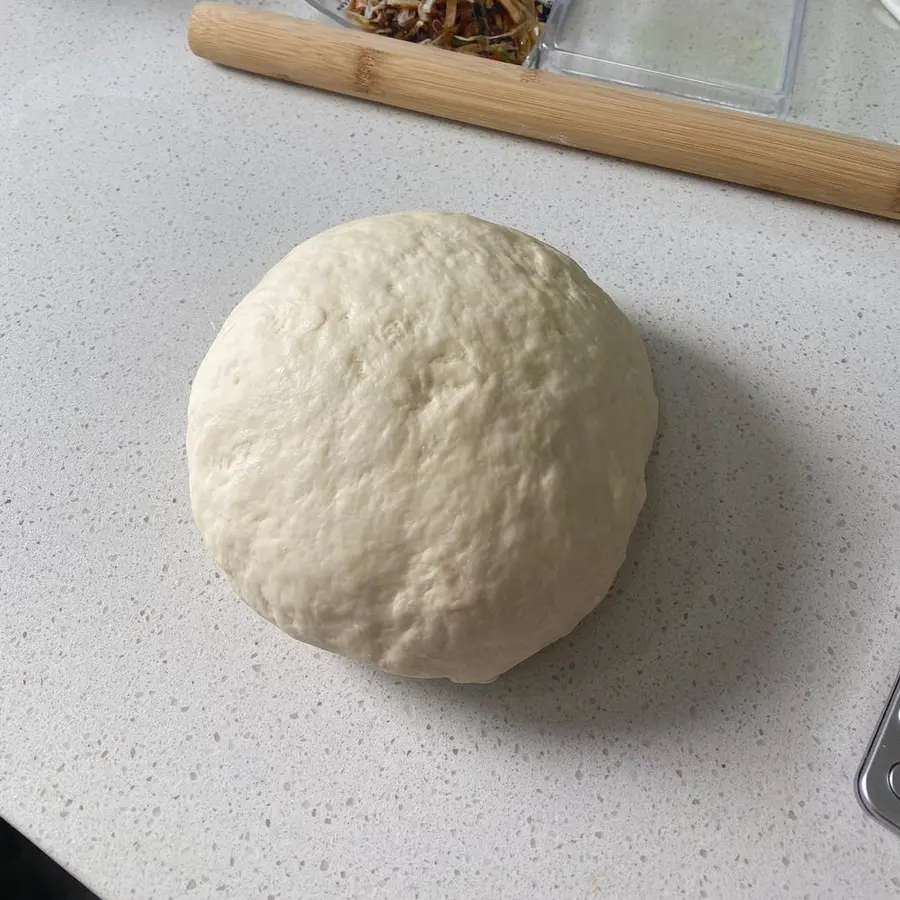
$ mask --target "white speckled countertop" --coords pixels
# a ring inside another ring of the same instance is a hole
[[[900,661],[900,227],[890,223],[444,123],[225,71],[191,57],[184,45],[188,0],[0,4],[0,205],[0,812],[105,898],[623,898],[894,898],[900,895],[900,842],[860,812],[852,779]],[[351,217],[410,207],[456,208],[520,227],[574,255],[638,322],[647,338],[663,407],[662,437],[650,470],[650,500],[616,591],[574,634],[487,688],[410,682],[378,674],[290,640],[233,598],[202,549],[189,514],[183,439],[189,381],[228,310],[286,250],[315,232]],[[800,118],[894,140],[900,139],[900,39],[871,20],[864,1],[831,4],[814,1],[796,106]]]

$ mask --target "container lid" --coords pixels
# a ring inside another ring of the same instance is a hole
[[[782,114],[789,103],[796,69],[805,0],[650,0],[555,0],[540,46],[540,68],[664,92],[760,113]]]

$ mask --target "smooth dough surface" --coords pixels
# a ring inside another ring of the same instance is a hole
[[[293,250],[234,308],[197,371],[189,403],[187,443],[192,509],[206,546],[242,598],[260,614],[300,640],[398,674],[485,683],[569,632],[608,593],[645,496],[644,470],[657,427],[657,407],[650,368],[639,334],[606,294],[570,258],[529,236],[467,216],[420,211],[355,221],[321,234]]]

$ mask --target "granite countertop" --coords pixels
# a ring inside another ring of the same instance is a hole
[[[900,843],[859,810],[852,780],[900,662],[900,359],[900,228],[897,224],[502,136],[229,72],[192,57],[184,46],[188,0],[157,3],[45,0],[4,6],[0,146],[0,672],[0,813],[106,898],[635,898],[892,898],[900,895]],[[294,643],[234,598],[203,551],[189,512],[183,439],[189,383],[204,352],[232,305],[294,244],[347,218],[413,207],[455,208],[521,228],[571,253],[635,320],[646,337],[662,404],[661,440],[649,470],[650,497],[617,588],[575,633],[488,687],[404,681]],[[898,140],[897,36],[870,19],[866,2],[821,3],[813,3],[796,109],[799,118]]]

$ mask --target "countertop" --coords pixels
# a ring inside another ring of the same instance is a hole
[[[900,895],[900,842],[859,809],[853,778],[900,662],[900,229],[897,224],[454,125],[226,71],[190,56],[184,43],[188,1],[44,0],[0,6],[0,122],[0,701],[0,812],[106,900],[122,898],[711,898],[893,898]],[[202,548],[189,511],[184,445],[185,411],[192,375],[228,311],[289,248],[324,228],[357,216],[420,206],[462,210],[523,229],[570,253],[614,296],[645,334],[662,403],[661,437],[649,470],[650,496],[615,591],[573,634],[488,687],[405,681],[293,642],[233,597]],[[813,3],[796,109],[799,118],[894,140],[900,138],[899,39],[872,20],[864,2],[828,3]]]

